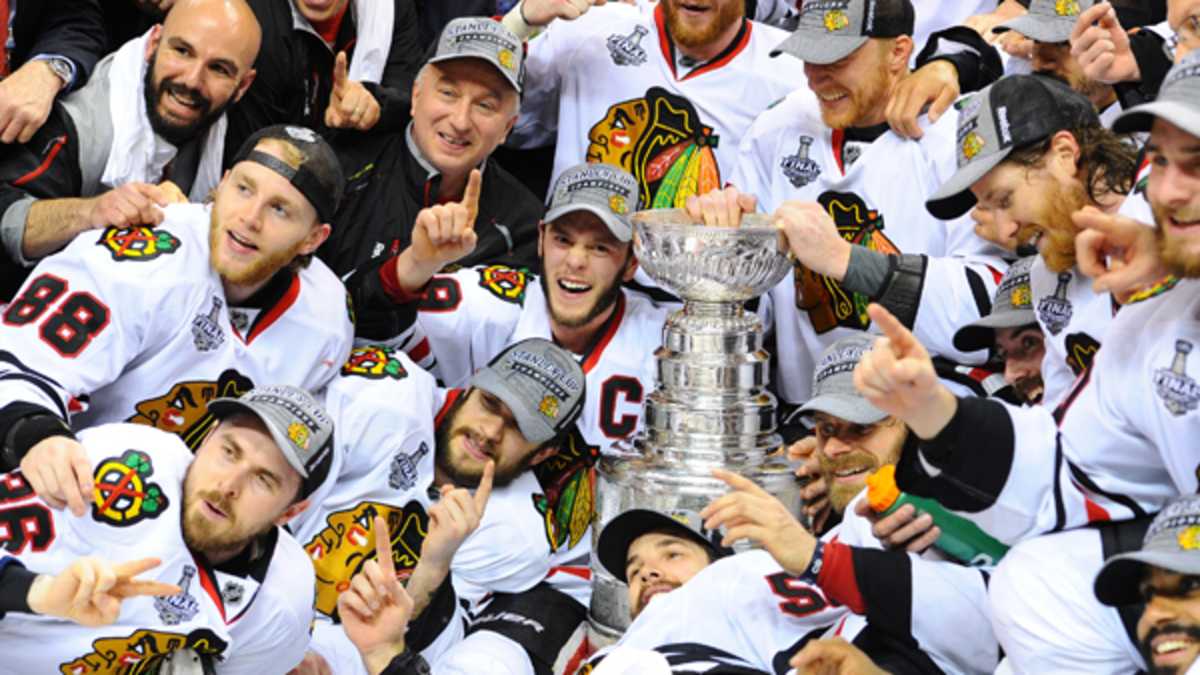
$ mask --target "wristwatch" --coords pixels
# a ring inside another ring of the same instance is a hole
[[[74,70],[70,61],[64,57],[58,56],[44,56],[33,60],[43,61],[49,66],[51,70],[63,82],[63,89],[69,88],[72,82]]]

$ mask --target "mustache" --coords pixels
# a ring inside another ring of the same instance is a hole
[[[1181,634],[1200,644],[1200,626],[1171,623],[1153,626],[1144,638],[1139,641],[1139,647],[1146,661],[1150,666],[1150,673],[1165,672],[1177,672],[1173,669],[1167,670],[1155,668],[1153,664],[1152,642],[1158,637],[1165,634]]]
[[[224,513],[227,518],[231,523],[236,522],[236,518],[232,510],[232,504],[228,497],[214,491],[202,491],[197,493],[198,498],[207,501]]]
[[[1033,403],[1040,402],[1044,388],[1044,384],[1043,379],[1039,376],[1031,376],[1018,379],[1013,386],[1020,395],[1027,400]],[[1036,400],[1034,396],[1036,393]]]
[[[205,112],[211,110],[211,100],[203,95],[199,90],[168,80],[164,80],[159,86],[160,96],[170,93],[181,99],[197,105]]]

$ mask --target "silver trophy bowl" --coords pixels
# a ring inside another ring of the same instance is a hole
[[[712,227],[693,223],[682,209],[658,209],[637,212],[632,216],[635,232],[635,250],[639,263],[652,278],[685,301],[703,302],[740,303],[759,296],[779,283],[791,270],[791,263],[781,248],[782,236],[765,214],[745,214],[739,228]]]

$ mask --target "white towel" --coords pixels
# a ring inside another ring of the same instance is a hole
[[[378,84],[381,80],[387,61],[392,41],[395,16],[395,8],[393,0],[355,0],[355,9],[357,25],[357,39],[349,67],[349,79],[356,81],[364,81]]]
[[[110,85],[109,106],[114,132],[111,146],[101,179],[102,183],[111,188],[131,182],[157,183],[161,175],[151,175],[155,148],[155,136],[146,111],[143,92],[145,68],[149,67],[143,55],[151,31],[124,44],[116,53],[109,71]],[[191,202],[202,202],[221,179],[221,165],[227,122],[223,114],[209,128],[203,143],[197,174],[189,195]]]

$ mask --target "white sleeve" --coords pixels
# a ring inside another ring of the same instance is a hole
[[[261,675],[274,672],[288,672],[302,661],[309,645],[309,623],[289,613],[281,613],[272,620],[258,622],[254,638],[248,645],[246,640],[240,640],[234,646],[231,657],[219,663],[216,669],[219,675]]]
[[[448,387],[462,386],[476,369],[483,366],[505,346],[521,314],[525,294],[529,285],[537,282],[534,276],[520,270],[495,265],[459,270],[451,274],[437,275],[433,278],[419,307],[418,322],[428,338],[431,349],[437,360],[436,373]]]
[[[444,653],[438,661],[431,666],[434,675],[476,675],[480,673],[488,673],[494,675],[536,675],[523,646],[505,636],[489,631],[479,631],[473,633]]]
[[[561,63],[568,58],[571,45],[570,37],[562,34],[572,32],[572,22],[554,20],[547,29],[526,43],[527,50],[524,63],[526,74],[519,118],[508,137],[508,145],[519,148],[533,148],[553,145],[557,139],[559,95],[562,85]]]
[[[320,619],[314,623],[311,642],[307,645],[309,649],[322,657],[330,667],[331,672],[340,675],[367,675],[366,668],[357,649],[346,635],[340,624],[334,624],[324,619]]]
[[[983,363],[987,358],[987,351],[963,352],[956,349],[953,343],[954,336],[961,327],[980,318],[990,305],[999,277],[1008,265],[998,257],[973,255],[969,256],[928,257],[919,304],[912,332],[932,354],[945,357],[960,363]]]

